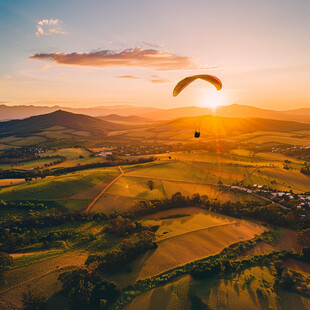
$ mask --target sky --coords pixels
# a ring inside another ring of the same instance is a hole
[[[152,106],[164,108],[187,106],[208,106],[238,104],[281,110],[310,107],[310,0],[304,0],[215,0],[169,0],[81,0],[50,1],[38,0],[0,0],[0,104],[16,105],[21,104],[46,105],[57,105],[75,107],[89,107],[103,105],[121,105]],[[209,74],[217,76],[223,82],[223,89],[218,92],[213,85],[197,80],[176,97],[172,96],[173,88],[178,81],[186,76],[195,74]]]

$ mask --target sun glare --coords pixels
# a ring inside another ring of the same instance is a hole
[[[204,107],[206,107],[211,108],[214,113],[217,107],[227,104],[226,103],[226,98],[225,94],[223,90],[219,91],[203,90],[200,95],[199,98],[200,98],[199,102],[199,106]]]

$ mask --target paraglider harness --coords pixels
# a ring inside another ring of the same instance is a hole
[[[199,138],[200,136],[200,130],[195,130],[194,136],[195,138]]]

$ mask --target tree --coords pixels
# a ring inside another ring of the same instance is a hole
[[[108,282],[99,278],[92,273],[89,273],[88,270],[80,268],[73,271],[69,271],[64,273],[59,276],[58,280],[62,282],[63,291],[70,299],[74,306],[74,309],[89,309],[84,305],[91,305],[94,307],[88,307],[94,309],[105,309],[108,302],[109,302],[117,297],[119,293],[119,290],[114,282]]]
[[[44,309],[47,302],[47,299],[45,295],[41,292],[28,290],[22,294],[22,301],[25,309],[34,310],[40,310]]]
[[[151,180],[150,179],[147,183],[147,187],[152,191],[154,188],[154,182]]]
[[[302,230],[298,233],[298,242],[302,245],[306,247],[310,247],[310,228]]]
[[[8,269],[8,268],[13,262],[13,261],[12,257],[8,254],[4,252],[0,252],[0,282],[2,281],[4,272]]]

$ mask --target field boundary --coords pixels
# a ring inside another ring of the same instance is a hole
[[[99,193],[97,197],[95,197],[93,201],[88,205],[84,212],[87,213],[89,212],[94,205],[108,189],[119,179],[124,175],[124,173],[121,167],[119,165],[118,167],[120,171],[122,173],[113,180]]]

